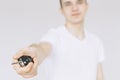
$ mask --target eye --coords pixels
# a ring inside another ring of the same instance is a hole
[[[65,2],[64,5],[66,6],[70,6],[71,4],[71,2]]]
[[[82,4],[83,2],[83,0],[78,0],[77,2],[78,4]]]

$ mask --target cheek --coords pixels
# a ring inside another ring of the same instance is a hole
[[[80,12],[84,12],[84,8],[82,7],[80,7],[79,10]]]
[[[85,13],[87,9],[88,8],[84,5],[79,7],[79,11]]]
[[[70,16],[71,15],[71,11],[68,9],[66,10],[64,10],[63,14],[66,16]]]

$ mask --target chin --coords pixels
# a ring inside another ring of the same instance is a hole
[[[79,23],[83,22],[83,18],[79,17],[75,18],[72,18],[71,21],[73,23]]]
[[[80,19],[78,20],[72,20],[71,22],[75,24],[78,24],[84,21]]]

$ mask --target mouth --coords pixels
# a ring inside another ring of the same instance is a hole
[[[79,13],[73,13],[72,16],[79,16],[81,14]]]

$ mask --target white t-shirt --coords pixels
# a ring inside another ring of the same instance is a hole
[[[104,59],[103,47],[102,43],[99,38],[92,34],[86,30],[85,31],[85,38],[84,40],[80,40],[73,36],[65,27],[66,26],[59,26],[58,28],[50,29],[46,35],[44,35],[40,41],[41,42],[50,42],[52,45],[52,51],[50,55],[40,66],[40,67],[44,67],[41,69],[44,69],[44,75],[43,75],[41,71],[41,80],[96,80],[97,69],[97,65],[98,63],[103,61]],[[44,76],[44,78],[42,77]]]

